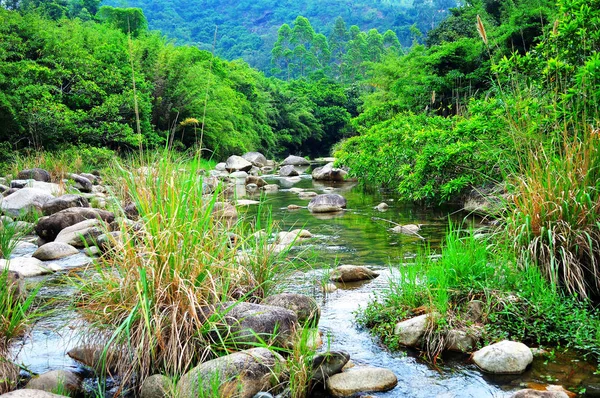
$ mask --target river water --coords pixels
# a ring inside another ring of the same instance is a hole
[[[268,182],[280,185],[279,192],[263,196],[263,209],[268,209],[280,230],[307,229],[314,235],[313,239],[293,250],[309,260],[312,266],[310,271],[299,273],[286,290],[305,293],[317,297],[323,313],[318,327],[331,350],[344,350],[350,353],[352,361],[357,365],[384,367],[392,370],[398,378],[398,386],[389,392],[372,394],[379,397],[509,397],[514,391],[530,386],[561,385],[572,388],[600,385],[600,379],[592,374],[597,369],[572,353],[558,353],[553,360],[536,359],[532,367],[524,375],[496,377],[485,375],[469,362],[468,356],[456,355],[447,357],[435,368],[422,361],[416,351],[389,352],[365,330],[355,324],[355,312],[372,300],[377,292],[386,289],[395,269],[408,261],[426,244],[433,249],[438,248],[450,220],[460,222],[466,215],[454,208],[425,208],[399,203],[394,194],[379,192],[367,193],[352,184],[324,184],[312,181],[309,174],[292,180],[271,176],[264,177]],[[35,373],[58,369],[83,370],[80,365],[66,356],[66,352],[78,343],[71,338],[75,314],[61,307],[56,311],[39,321],[28,336],[16,346],[17,361]],[[333,293],[322,294],[321,285],[329,269],[339,264],[367,265],[380,272],[381,276],[371,281],[342,285]],[[288,189],[293,187],[320,193],[339,193],[348,200],[348,208],[342,214],[312,215],[305,207],[309,203]],[[49,277],[45,282],[40,294],[49,298],[73,295],[64,285],[52,282],[58,277]],[[402,224],[422,224],[420,234],[424,239],[391,232],[392,222]],[[390,205],[386,212],[380,212],[373,207],[382,202]],[[250,205],[247,210],[249,217],[257,213],[257,205]],[[33,248],[24,247],[16,255],[30,255]],[[289,204],[303,206],[297,210],[287,210]],[[327,397],[323,392],[315,392],[314,396]]]

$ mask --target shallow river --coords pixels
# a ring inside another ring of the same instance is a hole
[[[281,190],[265,197],[265,203],[282,231],[300,228],[308,229],[315,237],[298,249],[314,263],[314,269],[299,276],[288,290],[314,295],[321,303],[322,313],[319,327],[332,350],[348,351],[354,364],[384,367],[392,370],[398,377],[398,386],[390,392],[373,394],[378,397],[508,397],[516,390],[532,385],[556,384],[574,388],[588,385],[588,394],[593,386],[600,386],[600,379],[592,374],[596,369],[593,365],[578,358],[572,353],[557,354],[554,360],[536,359],[532,367],[523,375],[507,377],[491,377],[483,374],[469,362],[468,356],[457,355],[445,358],[442,364],[435,368],[422,361],[414,351],[388,352],[366,331],[355,324],[355,312],[371,300],[374,294],[386,288],[394,269],[406,262],[427,242],[433,249],[438,248],[450,218],[460,222],[466,215],[451,208],[422,208],[398,203],[393,194],[365,192],[348,184],[322,184],[312,181],[307,174],[294,183],[273,176],[265,178],[271,183],[279,183]],[[64,354],[77,343],[71,339],[69,325],[75,315],[64,309],[37,323],[29,337],[15,348],[19,352],[18,361],[35,373],[58,369],[82,370],[80,366]],[[368,265],[378,270],[382,275],[371,281],[343,286],[332,293],[323,296],[319,284],[327,270],[338,264]],[[348,208],[344,213],[333,215],[312,215],[307,209],[287,210],[289,204],[306,206],[308,202],[289,190],[292,186],[320,193],[340,193],[348,200]],[[390,232],[392,224],[385,219],[400,224],[423,224],[420,234],[425,240]],[[72,294],[65,287],[46,283],[40,294],[49,298]],[[389,205],[388,211],[380,212],[373,208],[382,201]],[[255,205],[246,210],[251,214],[257,210]],[[24,248],[20,254],[30,254],[31,249]],[[65,326],[57,331],[57,325]],[[315,396],[327,396],[315,392]]]

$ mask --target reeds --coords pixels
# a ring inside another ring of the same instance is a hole
[[[268,232],[251,235],[255,228],[239,219],[232,205],[222,204],[220,194],[203,195],[203,179],[198,160],[189,162],[175,160],[167,153],[161,158],[146,162],[144,167],[130,171],[122,169],[107,179],[115,182],[115,192],[119,192],[122,200],[134,203],[140,215],[140,229],[134,230],[123,226],[119,248],[106,254],[96,269],[96,275],[90,279],[81,279],[76,282],[81,292],[76,305],[89,325],[85,332],[86,342],[98,345],[114,355],[114,363],[104,368],[114,368],[126,380],[141,380],[152,374],[182,375],[193,366],[215,355],[209,334],[218,328],[212,322],[219,322],[216,316],[210,317],[211,309],[223,301],[259,300],[272,289],[278,278],[286,278],[285,263],[280,261],[281,254],[275,254],[269,249]]]

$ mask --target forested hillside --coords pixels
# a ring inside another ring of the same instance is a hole
[[[339,0],[326,2],[315,0],[284,1],[264,0],[257,1],[245,0],[226,2],[211,0],[105,0],[104,4],[116,6],[138,7],[142,9],[148,18],[150,28],[159,30],[181,44],[191,44],[210,51],[214,42],[215,27],[218,26],[216,46],[216,53],[227,59],[242,58],[251,65],[266,72],[270,71],[270,51],[277,38],[277,30],[284,23],[291,24],[299,14],[309,19],[317,32],[329,36],[333,29],[337,17],[342,17],[349,26],[356,25],[363,31],[375,28],[382,32],[389,30],[395,31],[403,46],[409,46],[417,31],[425,33],[446,17],[450,8],[457,5],[457,0],[437,0],[431,1],[417,0],[365,1]]]

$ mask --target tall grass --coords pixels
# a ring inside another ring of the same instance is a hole
[[[35,289],[25,297],[21,297],[24,293],[20,291],[19,280],[14,278],[12,274],[5,269],[0,270],[0,394],[5,393],[15,388],[18,375],[18,370],[10,359],[10,346],[12,341],[23,334],[35,316],[36,312],[33,307],[34,301],[38,290]]]
[[[19,239],[30,231],[21,227],[13,221],[9,219],[5,218],[0,218],[0,258],[4,259],[8,259],[16,247],[19,242]]]
[[[137,232],[123,226],[121,247],[104,256],[96,269],[97,275],[93,278],[76,281],[81,293],[77,301],[78,309],[89,323],[86,335],[88,342],[97,344],[114,354],[114,366],[126,381],[133,376],[140,381],[154,373],[181,375],[198,363],[214,355],[209,334],[214,329],[211,324],[217,317],[209,317],[210,309],[227,300],[261,299],[278,279],[286,278],[285,263],[280,261],[280,256],[269,253],[268,240],[249,234],[255,230],[242,220],[231,216],[230,209],[219,203],[221,194],[202,195],[202,173],[198,161],[187,162],[173,159],[171,155],[165,153],[162,158],[146,164],[144,168],[130,171],[122,169],[110,178],[123,201],[131,201],[137,206],[143,227]],[[240,259],[243,250],[250,265],[242,265]]]

